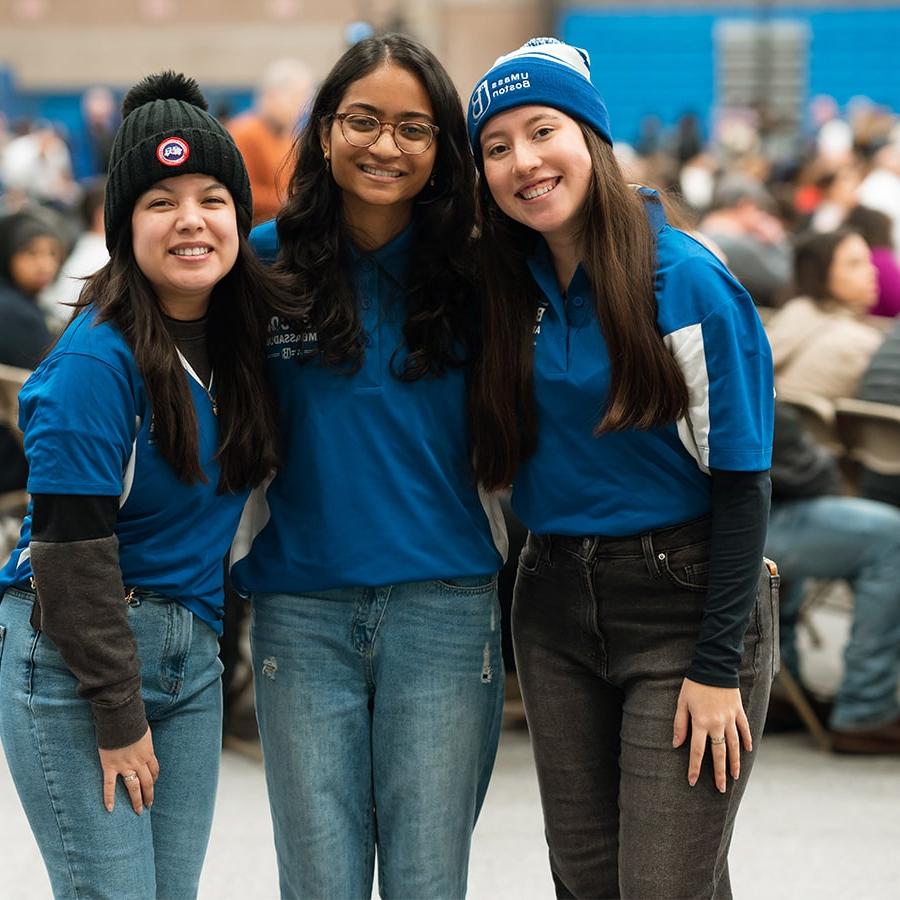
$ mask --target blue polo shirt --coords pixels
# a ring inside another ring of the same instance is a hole
[[[534,381],[539,433],[537,452],[523,463],[514,481],[512,504],[517,515],[534,532],[573,535],[597,534],[622,537],[669,526],[707,514],[711,508],[709,468],[759,472],[770,468],[774,396],[771,352],[756,310],[748,294],[713,254],[693,238],[669,225],[653,192],[644,192],[647,211],[656,239],[657,269],[655,283],[658,328],[683,373],[689,392],[689,414],[675,425],[643,431],[632,430],[595,437],[592,432],[605,410],[610,382],[610,362],[585,270],[579,266],[564,297],[558,287],[550,253],[542,238],[528,266],[543,296],[535,318]]]
[[[494,573],[502,564],[487,513],[474,483],[468,448],[465,374],[453,369],[442,377],[402,383],[389,368],[396,350],[401,361],[406,351],[402,333],[406,312],[402,297],[407,285],[413,225],[391,242],[373,253],[353,253],[353,274],[366,341],[363,367],[351,375],[323,367],[317,360],[298,365],[297,356],[316,351],[316,334],[297,330],[277,317],[270,322],[268,365],[276,391],[282,446],[282,466],[272,482],[253,493],[233,551],[232,579],[241,593],[270,592],[300,593],[349,586],[370,586]],[[277,256],[274,222],[255,228],[250,240],[266,262]]]
[[[131,352],[117,328],[108,322],[97,325],[94,310],[88,310],[71,323],[51,352],[30,377],[20,392],[19,424],[25,435],[25,451],[29,465],[28,489],[30,493],[120,497],[120,508],[115,530],[119,545],[119,561],[125,586],[147,588],[179,601],[220,634],[223,602],[222,559],[229,548],[249,492],[216,494],[220,468],[214,457],[218,449],[218,427],[207,392],[190,371],[186,373],[198,420],[200,461],[208,482],[189,485],[181,481],[156,449],[149,398]],[[0,574],[0,591],[31,576],[30,553],[31,513],[25,518],[19,542]]]

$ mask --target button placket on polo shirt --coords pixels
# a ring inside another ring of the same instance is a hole
[[[568,330],[565,315],[565,302],[554,281],[544,272],[534,272],[547,303],[538,323],[539,330],[535,335],[535,365],[547,373],[564,373],[568,367]]]
[[[361,321],[364,331],[364,357],[363,364],[355,379],[355,389],[365,389],[380,388],[382,383],[381,339],[379,325],[379,268],[372,259],[362,259],[358,266],[358,291]]]
[[[587,304],[587,300],[581,292],[568,298],[566,305],[566,316],[567,320],[566,339],[567,370],[571,368],[576,340],[577,333],[591,319],[591,312]]]

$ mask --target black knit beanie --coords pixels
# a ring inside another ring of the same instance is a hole
[[[214,177],[229,189],[236,206],[246,212],[242,227],[248,230],[252,216],[252,201],[248,175],[241,155],[229,133],[207,110],[207,103],[195,81],[179,73],[170,71],[146,77],[128,92],[122,106],[123,121],[115,137],[111,153],[105,199],[105,220],[106,246],[112,251],[120,229],[129,222],[136,199],[158,181],[174,176],[190,174],[206,174]]]

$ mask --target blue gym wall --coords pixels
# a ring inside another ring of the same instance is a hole
[[[714,26],[722,19],[762,21],[759,4],[707,7],[699,5],[694,9],[671,12],[631,5],[593,10],[582,8],[564,10],[559,18],[559,37],[587,49],[591,55],[593,78],[609,107],[614,136],[633,142],[642,117],[656,113],[666,124],[674,123],[683,111],[696,111],[706,123],[715,97],[715,53]],[[865,95],[900,112],[900,83],[898,57],[900,50],[900,5],[858,10],[849,6],[811,11],[810,7],[769,9],[765,20],[788,19],[806,21],[810,29],[808,95],[830,94],[843,106],[852,96]]]

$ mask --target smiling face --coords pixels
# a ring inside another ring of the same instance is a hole
[[[174,318],[195,319],[205,315],[212,289],[232,268],[237,258],[239,244],[235,206],[227,188],[209,175],[193,174],[172,177],[159,181],[137,199],[132,215],[132,245],[137,265],[150,282],[165,313]]]
[[[576,243],[582,213],[592,180],[592,161],[580,127],[574,119],[551,107],[530,105],[515,108],[494,117],[486,125],[480,138],[486,179],[495,202],[508,216],[542,234],[550,245]]]
[[[878,295],[877,271],[872,261],[870,248],[861,236],[852,233],[839,243],[835,249],[828,275],[828,289],[831,296],[842,304],[860,313],[865,313],[874,306]]]
[[[417,155],[403,154],[393,139],[393,127],[383,127],[376,142],[365,148],[352,145],[344,138],[339,120],[332,120],[323,129],[321,137],[323,150],[330,160],[332,176],[341,190],[345,222],[351,227],[368,233],[385,231],[384,222],[391,222],[388,231],[399,232],[411,219],[414,200],[427,184],[434,168],[439,137],[435,137],[426,151]],[[337,106],[337,113],[354,113],[375,116],[383,123],[420,122],[435,124],[433,105],[423,83],[407,69],[388,62],[351,84]]]

